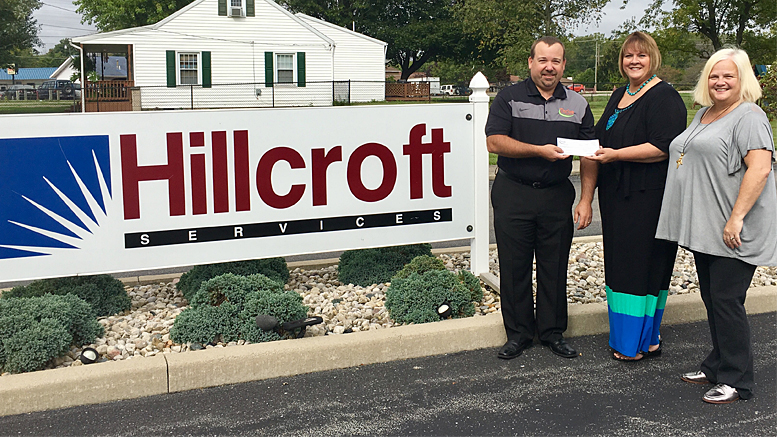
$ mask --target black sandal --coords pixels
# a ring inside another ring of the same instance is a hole
[[[640,352],[643,356],[643,358],[650,358],[657,357],[661,356],[662,352],[662,342],[660,339],[659,342],[658,348],[652,351]]]
[[[642,360],[646,357],[645,356],[644,352],[639,352],[642,356],[641,358],[629,357],[619,352],[615,351],[614,350],[612,356],[614,360],[624,362],[637,362]],[[622,356],[627,358],[622,358],[615,354],[619,354]],[[633,358],[635,359],[630,359]]]

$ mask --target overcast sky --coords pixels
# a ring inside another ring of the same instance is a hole
[[[75,12],[76,7],[71,0],[43,0],[41,8],[34,12],[34,16],[41,27],[39,37],[45,46],[39,49],[42,54],[55,45],[62,39],[89,34],[95,31],[94,27],[81,24],[81,15]],[[619,9],[623,3],[623,0],[612,0],[604,9],[604,16],[598,26],[586,25],[578,27],[574,33],[579,36],[597,32],[607,35],[625,21],[633,17],[639,19],[650,0],[631,0],[624,10]]]

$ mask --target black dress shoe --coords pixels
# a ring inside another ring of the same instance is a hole
[[[566,342],[564,338],[560,338],[557,340],[552,342],[548,341],[544,341],[541,343],[545,346],[548,346],[551,351],[557,355],[567,358],[574,358],[578,356],[578,354],[576,350]]]
[[[508,340],[502,348],[498,351],[498,357],[502,359],[510,359],[515,358],[521,355],[525,349],[531,347],[532,341],[519,342],[514,340]]]

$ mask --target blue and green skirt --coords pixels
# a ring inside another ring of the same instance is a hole
[[[633,357],[638,353],[648,351],[649,346],[659,344],[659,328],[661,323],[668,294],[668,290],[660,290],[658,296],[651,295],[640,296],[613,291],[608,285],[606,289],[610,330],[609,346],[622,354]]]

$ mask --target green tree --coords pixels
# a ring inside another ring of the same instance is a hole
[[[192,2],[194,0],[75,0],[74,3],[78,6],[77,11],[83,15],[82,22],[95,25],[99,31],[103,32],[153,24],[159,21]]]
[[[39,45],[40,41],[37,36],[38,28],[36,20],[32,16],[34,10],[40,8],[41,4],[36,0],[0,0],[0,68],[6,68],[10,64],[24,65],[20,61],[31,54],[34,46]]]
[[[468,53],[468,48],[476,46],[465,38],[461,24],[453,16],[452,1],[434,0],[374,0],[369,2],[361,0],[324,0],[320,1],[308,0],[285,0],[280,3],[293,12],[301,12],[373,37],[388,43],[387,58],[402,70],[401,79],[406,79],[429,61],[454,57],[462,53]]]
[[[563,36],[578,23],[599,21],[601,14],[601,10],[610,0],[530,0],[524,1],[502,0],[467,0],[457,3],[456,16],[462,23],[469,34],[476,38],[481,49],[494,50],[498,55],[494,60],[497,64],[507,67],[508,71],[526,75],[530,44],[543,35]]]
[[[70,39],[61,39],[60,42],[50,49],[43,55],[37,57],[37,66],[44,67],[59,67],[65,60],[71,56],[79,56],[79,51],[70,45]],[[80,67],[80,62],[77,66]]]
[[[759,57],[765,46],[770,48],[773,60],[777,41],[775,34],[775,23],[777,23],[777,2],[770,0],[653,0],[642,21],[643,24],[680,28],[701,35],[706,38],[711,46],[711,50],[707,47],[699,48],[700,55],[705,58],[725,45],[736,45],[750,52],[750,45],[756,50]],[[670,2],[674,6],[670,12],[664,12],[661,8]]]

